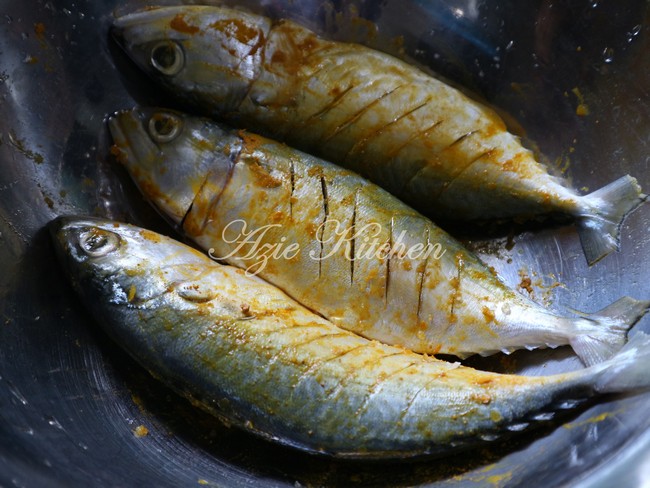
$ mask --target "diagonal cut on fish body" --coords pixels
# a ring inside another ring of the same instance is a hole
[[[280,140],[358,172],[429,216],[451,220],[525,218],[546,214],[562,214],[574,218],[588,263],[593,264],[619,247],[619,229],[624,217],[647,199],[635,179],[627,175],[589,195],[582,196],[561,179],[550,174],[506,127],[499,115],[454,88],[387,54],[356,44],[328,41],[291,21],[274,22],[265,17],[222,7],[181,6],[149,9],[116,18],[114,33],[132,59],[149,75],[198,110],[236,125]]]
[[[236,268],[217,264],[201,253],[167,237],[126,224],[92,218],[70,217],[56,219],[50,226],[54,244],[66,273],[84,302],[111,337],[151,373],[197,405],[236,426],[273,441],[311,452],[350,458],[395,458],[448,453],[453,449],[492,440],[551,418],[554,410],[574,406],[593,395],[647,389],[650,338],[641,332],[635,333],[628,344],[611,359],[589,368],[554,376],[524,377],[479,371],[366,339],[341,329],[298,304],[276,288]]]
[[[628,329],[647,312],[649,303],[625,297],[598,313],[569,317],[556,314],[509,288],[474,255],[436,225],[382,189],[354,173],[261,136],[235,131],[206,119],[160,109],[138,108],[118,113],[109,119],[109,126],[122,161],[145,196],[188,237],[216,258],[258,275],[281,289],[295,300],[343,328],[374,340],[429,354],[452,354],[462,358],[474,354],[488,355],[500,351],[570,344],[586,364],[594,364],[611,356],[625,343]],[[175,137],[160,137],[160,127],[172,131]]]

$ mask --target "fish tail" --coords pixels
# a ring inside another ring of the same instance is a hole
[[[642,301],[627,297],[623,297],[600,311],[592,314],[579,314],[592,323],[591,332],[586,334],[577,334],[570,339],[570,344],[575,352],[588,367],[612,358],[626,343],[628,330],[650,309],[650,301]],[[593,328],[594,321],[599,327]]]
[[[626,345],[614,356],[610,359],[594,367],[597,375],[594,385],[595,390],[600,393],[615,393],[650,388],[650,335],[639,331],[634,334]]]
[[[620,227],[626,216],[648,199],[647,195],[643,194],[640,186],[635,178],[627,175],[616,180],[602,188],[583,197],[584,201],[589,203],[589,208],[596,210],[578,217],[576,222],[578,232],[584,252],[589,265],[594,264],[612,252],[619,249],[620,241]]]

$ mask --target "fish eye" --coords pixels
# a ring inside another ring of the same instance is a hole
[[[172,76],[178,74],[182,69],[184,65],[184,53],[181,47],[178,43],[171,41],[163,41],[153,46],[151,53],[151,63],[154,68],[165,75]]]
[[[106,255],[118,248],[119,244],[119,237],[114,233],[97,228],[90,228],[83,231],[79,234],[79,246],[89,257],[101,257]]]
[[[163,143],[172,141],[180,134],[182,126],[182,120],[178,117],[172,114],[164,113],[155,113],[150,119],[148,125],[148,130],[151,137],[157,142]]]

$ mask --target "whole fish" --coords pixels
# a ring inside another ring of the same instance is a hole
[[[387,54],[357,44],[328,41],[291,21],[275,22],[268,18],[227,8],[198,6],[151,8],[115,19],[115,36],[140,68],[199,110],[225,119],[239,127],[254,130],[358,172],[431,217],[446,219],[526,218],[543,214],[567,215],[575,219],[586,258],[591,265],[619,247],[619,228],[626,215],[647,199],[634,178],[625,176],[586,196],[581,196],[565,181],[550,174],[506,127],[496,112],[471,99],[458,90]]]
[[[527,377],[483,372],[371,341],[343,330],[306,309],[269,284],[234,267],[219,265],[195,250],[159,234],[125,224],[89,218],[63,218],[51,225],[55,245],[72,283],[87,306],[113,339],[155,376],[198,405],[234,425],[268,439],[306,451],[344,457],[399,457],[448,452],[452,448],[490,440],[505,434],[523,430],[531,423],[549,419],[556,408],[567,408],[592,395],[649,387],[650,338],[639,331],[614,358],[590,368],[555,376]]]
[[[109,126],[120,158],[145,196],[185,234],[214,257],[258,275],[278,287],[300,303],[343,328],[375,340],[429,354],[453,354],[462,358],[477,353],[484,355],[517,349],[570,344],[587,365],[608,358],[625,343],[627,330],[646,312],[650,304],[625,297],[597,314],[563,318],[507,287],[479,259],[436,225],[382,189],[350,171],[268,139],[248,133],[233,131],[211,120],[153,108],[138,108],[109,117]]]

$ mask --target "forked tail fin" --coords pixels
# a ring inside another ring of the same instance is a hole
[[[587,367],[607,360],[612,357],[623,347],[627,340],[627,332],[650,308],[650,301],[641,301],[628,297],[623,297],[600,311],[592,314],[578,313],[597,327],[589,327],[589,333],[579,333],[570,339],[570,345]]]
[[[593,367],[597,372],[597,377],[594,387],[598,393],[616,393],[629,391],[637,389],[650,389],[650,336],[642,332],[636,332],[625,346],[613,357],[605,362]]]
[[[627,215],[648,199],[646,194],[644,195],[636,179],[627,175],[582,198],[590,201],[589,207],[595,210],[591,214],[578,216],[576,221],[578,232],[584,252],[589,265],[594,264],[612,252],[619,249],[621,224]]]

